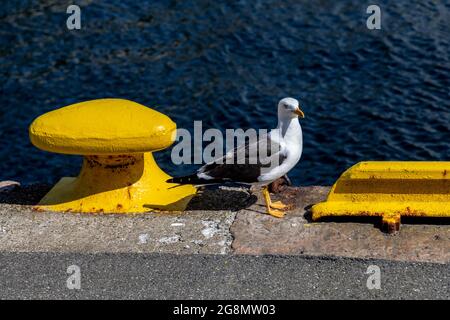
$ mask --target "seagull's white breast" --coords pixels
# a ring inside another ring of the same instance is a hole
[[[280,165],[271,167],[270,169],[262,173],[258,180],[262,184],[268,184],[288,173],[299,161],[301,157],[303,146],[303,140],[301,127],[297,118],[293,118],[283,129],[283,124],[278,128],[271,131],[270,137],[280,143],[280,153],[286,157]]]

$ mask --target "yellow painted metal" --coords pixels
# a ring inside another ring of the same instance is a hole
[[[120,154],[155,151],[169,147],[174,141],[176,137],[176,124],[167,116],[157,111],[132,101],[121,99],[100,99],[78,103],[46,113],[34,120],[29,129],[31,142],[40,149],[58,153],[80,155]]]
[[[40,202],[36,208],[55,211],[97,213],[134,213],[158,210],[181,211],[185,209],[188,202],[196,194],[196,188],[191,185],[179,185],[165,182],[171,177],[158,167],[151,152],[169,147],[176,138],[176,125],[166,116],[156,111],[131,101],[119,99],[101,99],[81,103],[65,107],[40,116],[31,124],[29,132],[32,143],[38,148],[53,152],[84,155],[82,170],[77,178],[62,178]]]
[[[358,163],[343,173],[333,186],[326,201],[312,206],[312,219],[316,220],[326,216],[381,216],[390,229],[398,229],[401,216],[440,217],[450,217],[450,162],[405,162],[372,161]]]

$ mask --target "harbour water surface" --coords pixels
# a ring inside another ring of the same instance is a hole
[[[39,0],[3,0],[0,9],[0,160],[0,180],[10,179],[22,182],[55,182],[59,177],[77,174],[81,162],[79,157],[53,154],[36,149],[29,142],[27,128],[33,119],[44,112],[80,101],[106,97],[119,97],[137,101],[169,115],[180,127],[193,130],[193,120],[203,120],[203,128],[273,128],[276,124],[276,104],[280,98],[291,96],[299,99],[307,116],[302,122],[304,133],[304,151],[301,162],[289,175],[296,185],[331,184],[344,169],[361,160],[449,160],[450,122],[450,1],[378,1],[382,11],[382,30],[367,30],[366,25],[368,2],[355,0],[343,1],[272,0],[210,1],[197,0],[169,1],[136,1],[132,0],[78,1],[82,11],[82,30],[68,31],[66,26],[68,4],[63,1]],[[194,170],[195,166],[173,165],[170,160],[170,149],[156,154],[160,165],[171,174],[184,174]]]

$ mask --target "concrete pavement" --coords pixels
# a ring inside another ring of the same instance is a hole
[[[424,298],[449,299],[450,227],[447,221],[416,220],[402,226],[401,232],[393,236],[381,232],[375,220],[345,220],[311,223],[307,209],[313,204],[325,198],[329,187],[286,188],[274,197],[290,204],[292,209],[282,220],[264,214],[264,207],[259,196],[239,188],[205,190],[191,202],[186,213],[154,213],[134,215],[100,215],[70,214],[36,211],[31,207],[48,191],[48,186],[34,185],[30,186],[9,186],[0,193],[0,298],[96,298],[233,299],[289,299]],[[66,287],[67,267],[75,264],[81,268],[82,290],[70,290]],[[382,290],[368,290],[366,284],[368,266],[374,264],[381,268]]]
[[[294,256],[206,255],[189,255],[130,253],[101,253],[95,254],[61,253],[0,253],[0,299],[183,299],[387,299],[450,299],[450,289],[449,266],[444,264],[416,263],[390,261]],[[366,272],[369,265],[378,265],[381,271],[381,288],[369,290],[366,285],[368,276]],[[66,284],[68,277],[67,268],[72,265],[80,266],[80,290],[68,288]]]
[[[101,215],[43,212],[33,210],[31,204],[36,203],[49,189],[43,186],[26,186],[0,193],[0,252],[76,252],[83,253],[118,252],[194,254],[252,254],[329,256],[357,258],[369,258],[417,262],[450,263],[450,221],[426,221],[422,225],[417,218],[414,224],[403,224],[400,232],[394,236],[383,233],[378,227],[379,219],[342,220],[312,223],[309,218],[308,208],[313,204],[325,200],[329,187],[318,187],[288,188],[273,197],[291,205],[291,209],[283,220],[267,215],[259,193],[252,194],[241,188],[227,188],[206,190],[193,199],[185,213],[154,213],[130,215]]]

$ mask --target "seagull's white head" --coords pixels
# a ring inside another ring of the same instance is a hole
[[[280,101],[278,105],[278,117],[281,118],[293,118],[297,117],[304,118],[305,116],[303,112],[300,108],[299,105],[299,101],[293,98],[288,97],[281,100]]]

